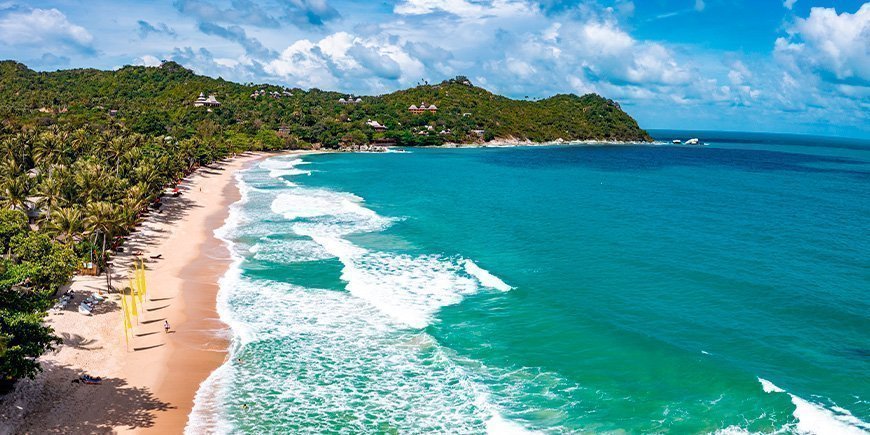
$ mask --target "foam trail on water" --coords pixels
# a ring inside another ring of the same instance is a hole
[[[781,393],[788,394],[796,409],[792,414],[797,420],[795,428],[798,433],[818,435],[866,435],[870,429],[870,424],[855,417],[848,411],[838,407],[833,410],[828,409],[818,404],[812,403],[786,391],[767,380],[758,377],[764,391],[768,393]]]
[[[513,288],[499,278],[493,275],[488,271],[480,267],[471,260],[466,259],[464,262],[464,266],[467,273],[475,277],[483,285],[487,287],[496,289],[504,292],[509,291]]]
[[[270,176],[273,178],[277,178],[285,176],[310,175],[310,171],[301,170],[296,168],[296,166],[307,164],[310,163],[298,158],[288,161],[279,158],[277,159],[268,159],[261,162],[258,167],[270,170]],[[290,185],[294,185],[292,182]]]

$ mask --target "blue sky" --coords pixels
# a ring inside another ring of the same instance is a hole
[[[870,1],[755,0],[391,0],[356,2],[337,0],[187,0],[151,1],[95,0],[30,0],[22,2],[0,0],[0,58],[16,59],[39,71],[91,66],[108,70],[129,64],[156,65],[163,59],[175,60],[200,73],[240,82],[263,82],[367,94],[379,94],[414,85],[423,80],[434,81],[465,74],[476,84],[515,98],[594,92],[616,100],[646,128],[770,131],[870,137]]]

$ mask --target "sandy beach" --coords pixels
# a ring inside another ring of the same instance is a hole
[[[113,257],[113,287],[128,287],[133,252],[146,259],[148,299],[135,327],[128,348],[125,344],[118,294],[105,294],[106,282],[105,275],[97,277],[76,276],[70,285],[76,296],[64,309],[50,311],[47,321],[64,342],[56,351],[40,358],[45,371],[32,380],[21,380],[11,393],[0,399],[0,434],[21,433],[125,433],[130,432],[179,433],[183,431],[199,384],[225,360],[228,332],[215,310],[217,283],[229,264],[229,253],[223,243],[214,237],[213,231],[222,225],[228,213],[228,206],[240,198],[233,174],[267,155],[250,153],[199,169],[180,183],[180,197],[165,196],[161,212],[152,211],[125,244],[124,251]],[[107,298],[88,316],[78,313],[77,305],[89,295],[102,290]],[[104,378],[101,385],[87,385],[70,382],[85,373]],[[163,331],[163,321],[168,319],[172,328],[168,334]]]

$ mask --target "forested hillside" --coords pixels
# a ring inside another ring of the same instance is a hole
[[[130,131],[151,136],[168,135],[182,140],[200,134],[235,145],[253,141],[265,147],[305,147],[315,143],[332,148],[346,143],[361,144],[375,139],[392,138],[401,146],[435,145],[447,142],[477,142],[499,138],[537,141],[566,140],[598,140],[645,141],[651,138],[614,102],[593,94],[582,96],[560,95],[537,101],[515,100],[493,94],[461,77],[433,85],[423,85],[381,96],[352,96],[360,103],[340,104],[339,99],[349,95],[315,89],[306,90],[261,84],[239,84],[197,75],[174,62],[168,62],[159,67],[125,67],[115,71],[84,69],[38,73],[17,62],[0,62],[0,111],[7,129],[18,130],[22,126],[68,125],[74,128],[89,124],[97,129],[118,123]],[[194,107],[193,102],[200,93],[213,94],[223,104],[215,108]],[[437,106],[437,113],[411,114],[407,107],[423,103]],[[365,123],[373,119],[387,127],[387,131],[377,131]],[[253,98],[256,91],[266,91]]]

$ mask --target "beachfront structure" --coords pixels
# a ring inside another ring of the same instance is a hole
[[[436,113],[438,109],[435,105],[427,105],[425,102],[420,104],[420,106],[413,105],[409,106],[408,111],[414,114],[420,114],[428,112],[431,113]]]
[[[209,107],[218,107],[222,104],[216,99],[216,97],[212,94],[207,97],[201,92],[196,100],[195,99],[194,106],[196,107],[200,107],[204,106]]]
[[[366,125],[370,126],[376,131],[384,131],[388,130],[386,126],[381,124],[377,121],[374,121],[370,119],[366,122]]]

